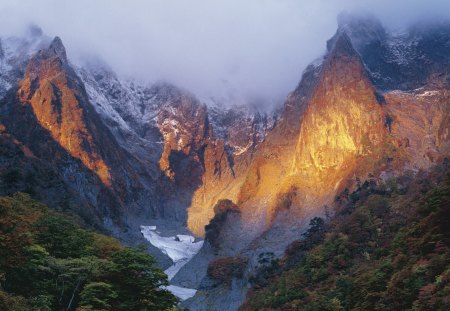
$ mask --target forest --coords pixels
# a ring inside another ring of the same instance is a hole
[[[345,191],[336,197],[336,209],[328,221],[318,218],[312,219],[310,228],[301,239],[291,244],[282,259],[263,262],[260,269],[252,277],[252,287],[241,310],[306,310],[310,311],[341,310],[450,310],[450,177],[448,166],[444,164],[437,167],[429,173],[421,172],[393,178],[382,184],[366,181],[353,192]]]
[[[32,199],[26,193],[18,193],[11,196],[0,197],[0,310],[17,311],[52,311],[57,310],[66,311],[115,310],[119,311],[132,310],[172,310],[178,300],[163,286],[168,284],[167,277],[156,265],[155,260],[145,252],[144,247],[131,248],[122,246],[116,239],[80,227],[75,217],[59,213]]]

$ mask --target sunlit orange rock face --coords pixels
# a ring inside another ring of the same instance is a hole
[[[41,126],[49,131],[54,139],[72,156],[81,160],[86,167],[95,172],[105,185],[110,186],[111,182],[110,170],[100,155],[91,134],[97,130],[95,124],[86,117],[87,111],[86,107],[82,107],[80,101],[84,95],[81,91],[82,87],[78,82],[68,76],[68,65],[65,50],[60,40],[57,36],[47,50],[40,51],[37,55],[32,58],[27,67],[25,75],[19,86],[17,93],[19,99],[22,104],[31,106],[36,117]]]
[[[243,174],[236,174],[237,165],[235,164],[232,169],[228,161],[222,140],[217,140],[206,147],[204,155],[205,173],[202,177],[200,187],[193,193],[188,212],[187,226],[195,234],[199,236],[204,236],[204,228],[214,216],[213,207],[218,200],[228,198],[232,200],[236,198],[239,188],[242,183]]]
[[[341,182],[355,171],[361,159],[371,156],[376,150],[386,140],[387,134],[385,113],[376,96],[375,89],[369,79],[359,56],[353,48],[347,34],[343,33],[336,39],[333,50],[325,61],[322,75],[303,118],[293,161],[292,172],[302,189],[308,193],[303,202],[309,206],[313,206],[318,203],[323,203],[320,198],[331,195],[339,188]]]
[[[427,169],[434,163],[441,161],[450,154],[450,124],[449,120],[450,102],[450,92],[444,85],[433,83],[422,89],[412,92],[404,92],[396,91],[385,94],[387,104],[386,109],[392,119],[391,131],[397,147],[403,149],[411,161],[410,167],[422,168]]]
[[[216,138],[213,131],[210,129],[204,143],[203,151],[201,154],[201,159],[203,174],[199,181],[198,186],[193,193],[189,203],[187,223],[189,229],[195,234],[199,236],[203,236],[205,226],[214,216],[213,208],[218,201],[222,199],[229,199],[237,202],[241,187],[245,180],[247,172],[252,162],[256,144],[255,129],[248,125],[248,120],[242,120],[233,125],[227,131],[233,135],[243,135],[234,137],[228,140],[228,143],[238,147],[236,153],[232,154],[226,148],[224,140]],[[191,174],[191,181],[195,180]],[[241,148],[242,145],[247,148]]]
[[[286,100],[283,116],[276,128],[271,131],[262,145],[255,151],[234,159],[234,176],[227,178],[206,180],[212,187],[201,187],[194,194],[188,217],[188,226],[196,234],[203,235],[203,228],[213,216],[212,207],[218,199],[229,199],[237,202],[241,210],[241,220],[248,229],[264,224],[262,230],[270,228],[279,216],[285,214],[282,221],[286,224],[322,214],[326,206],[332,204],[336,195],[345,188],[351,186],[355,179],[364,179],[373,174],[377,175],[384,170],[395,170],[427,168],[449,154],[449,93],[446,83],[430,82],[425,89],[411,93],[392,91],[382,93],[377,91],[360,56],[356,51],[345,31],[338,31],[322,64],[315,69],[311,67],[299,86]]]
[[[223,191],[222,195],[227,195],[229,199],[236,200],[241,207],[250,211],[247,215],[250,222],[263,216],[270,223],[280,205],[284,208],[307,207],[316,208],[327,203],[339,188],[339,183],[350,175],[358,163],[359,159],[374,152],[374,147],[382,144],[387,134],[385,123],[385,114],[375,94],[375,90],[366,74],[364,66],[359,56],[353,48],[347,36],[343,33],[337,39],[327,58],[309,99],[302,108],[298,95],[288,100],[286,109],[297,110],[285,116],[278,128],[271,133],[265,143],[255,154],[248,169],[243,171],[242,176],[237,176],[233,182],[235,186]],[[198,232],[199,225],[190,228]],[[192,219],[190,224],[196,223]],[[296,120],[291,119],[296,115]]]
[[[336,193],[358,168],[362,159],[376,152],[386,140],[387,130],[385,123],[385,114],[359,56],[353,48],[346,34],[342,33],[337,38],[332,49],[327,55],[316,83],[312,88],[312,92],[304,107],[297,107],[301,111],[297,121],[301,126],[298,130],[292,125],[287,127],[279,133],[275,132],[279,144],[272,142],[270,148],[262,148],[263,156],[247,175],[247,181],[241,190],[240,201],[252,205],[252,201],[259,197],[258,204],[266,206],[265,216],[268,226],[280,210],[288,210],[293,217],[307,217],[333,200]],[[257,208],[252,217],[261,212],[261,208]],[[293,137],[289,141],[289,128]],[[287,104],[296,106],[290,99]],[[288,139],[283,142],[283,135]],[[295,121],[286,119],[292,123]]]

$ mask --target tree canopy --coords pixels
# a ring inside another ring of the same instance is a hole
[[[43,311],[59,310],[64,311],[110,310],[114,311],[139,310],[169,310],[177,304],[176,298],[162,286],[168,284],[167,277],[155,264],[154,258],[144,252],[144,248],[130,248],[122,246],[117,240],[82,228],[65,216],[49,209],[45,205],[33,200],[26,194],[19,193],[9,197],[0,197],[0,309],[14,311],[36,310]]]

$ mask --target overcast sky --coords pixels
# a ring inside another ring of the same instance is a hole
[[[73,62],[77,62],[84,54],[97,53],[120,74],[134,76],[149,81],[166,80],[188,89],[201,96],[223,96],[224,89],[250,100],[282,100],[297,84],[306,65],[324,52],[326,40],[336,31],[336,15],[342,11],[364,11],[374,14],[390,27],[398,27],[424,16],[450,15],[450,0],[229,0],[218,1],[212,0],[75,0],[0,0],[0,35],[21,34],[30,23],[38,24],[47,35],[61,37]]]

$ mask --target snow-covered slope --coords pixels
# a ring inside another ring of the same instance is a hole
[[[129,151],[140,159],[148,164],[157,162],[162,150],[162,143],[161,136],[156,124],[156,118],[160,107],[160,103],[155,97],[155,91],[151,88],[132,80],[119,79],[113,71],[100,61],[91,61],[86,65],[81,67],[77,67],[77,72],[84,83],[90,101],[105,123],[113,133],[118,141]]]
[[[195,237],[188,235],[179,235],[168,237],[160,236],[160,232],[156,231],[156,226],[141,226],[141,232],[145,238],[154,246],[161,250],[165,254],[173,261],[173,265],[164,271],[168,275],[169,282],[188,261],[198,253],[202,246],[204,241],[202,240],[195,242]],[[185,300],[194,296],[197,290],[173,285],[170,285],[166,288],[182,300]]]
[[[233,105],[227,108],[227,104],[221,104],[216,102],[212,102],[208,106],[209,117],[215,133],[216,137],[224,140],[227,146],[235,156],[241,155],[247,151],[257,147],[265,138],[267,134],[276,124],[278,117],[278,111],[268,112],[258,108],[257,106],[243,105]]]
[[[13,37],[0,38],[0,99],[4,96],[6,92],[20,80],[24,74],[25,66],[31,56],[39,50],[45,47],[50,43],[51,39],[43,34],[41,28],[34,26],[30,26],[26,35],[22,37],[18,37],[12,36]]]
[[[136,142],[150,147],[157,148],[154,144],[163,143],[161,135],[177,134],[178,130],[183,126],[176,119],[178,111],[172,106],[177,98],[184,97],[188,98],[197,105],[206,104],[209,120],[212,125],[215,138],[224,140],[234,155],[239,155],[262,142],[267,133],[276,123],[278,111],[269,112],[260,109],[256,106],[218,102],[207,100],[203,103],[193,95],[186,91],[166,83],[159,83],[149,86],[135,80],[121,79],[110,69],[100,61],[89,61],[86,65],[78,67],[78,73],[85,84],[92,103],[116,135],[132,148]],[[158,117],[164,110],[169,118],[158,121]]]

